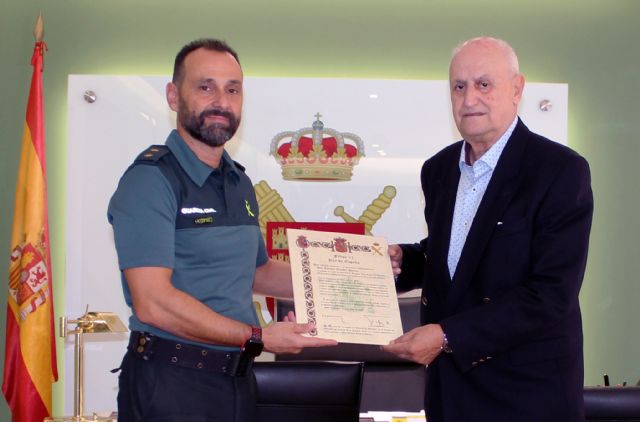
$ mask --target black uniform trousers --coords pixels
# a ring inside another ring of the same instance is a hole
[[[147,360],[143,359],[132,351],[128,351],[123,360],[119,377],[118,410],[118,422],[252,422],[256,421],[255,404],[256,390],[255,377],[250,369],[244,376],[231,376],[218,372],[209,372],[167,364],[163,361],[151,359]]]

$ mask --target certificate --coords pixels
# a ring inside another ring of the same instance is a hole
[[[385,344],[403,334],[398,303],[386,240],[380,237],[305,230],[287,229],[287,235],[293,283],[294,300],[297,322],[314,322],[316,327],[309,335],[335,340],[339,342],[378,345]]]

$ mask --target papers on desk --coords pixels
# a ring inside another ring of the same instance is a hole
[[[359,417],[360,422],[418,422],[427,420],[425,414],[424,410],[420,412],[407,412],[395,411],[389,412],[377,411],[373,411],[365,413],[361,413]]]

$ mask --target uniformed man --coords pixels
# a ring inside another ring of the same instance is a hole
[[[271,260],[267,257],[258,222],[258,206],[251,182],[241,165],[231,159],[224,146],[237,130],[240,122],[243,94],[243,75],[237,55],[226,43],[211,38],[188,43],[176,56],[172,81],[166,86],[166,98],[171,109],[177,112],[177,129],[170,133],[164,145],[151,147],[140,155],[124,174],[109,204],[108,217],[113,227],[125,300],[133,311],[129,323],[132,334],[121,368],[118,399],[118,421],[254,421],[255,383],[251,370],[252,359],[264,349],[276,353],[295,353],[306,347],[334,345],[334,341],[301,336],[314,328],[309,324],[295,324],[294,316],[261,330],[252,302],[252,293],[292,298],[291,276],[288,264]]]

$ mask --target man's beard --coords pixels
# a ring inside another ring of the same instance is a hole
[[[209,146],[215,147],[224,145],[236,132],[240,123],[240,119],[235,116],[230,112],[224,110],[217,107],[205,110],[198,115],[193,112],[182,102],[178,113],[178,120],[183,127],[193,138],[198,140]],[[209,116],[222,116],[228,119],[229,124],[225,127],[222,123],[213,123],[207,126],[204,119]]]

